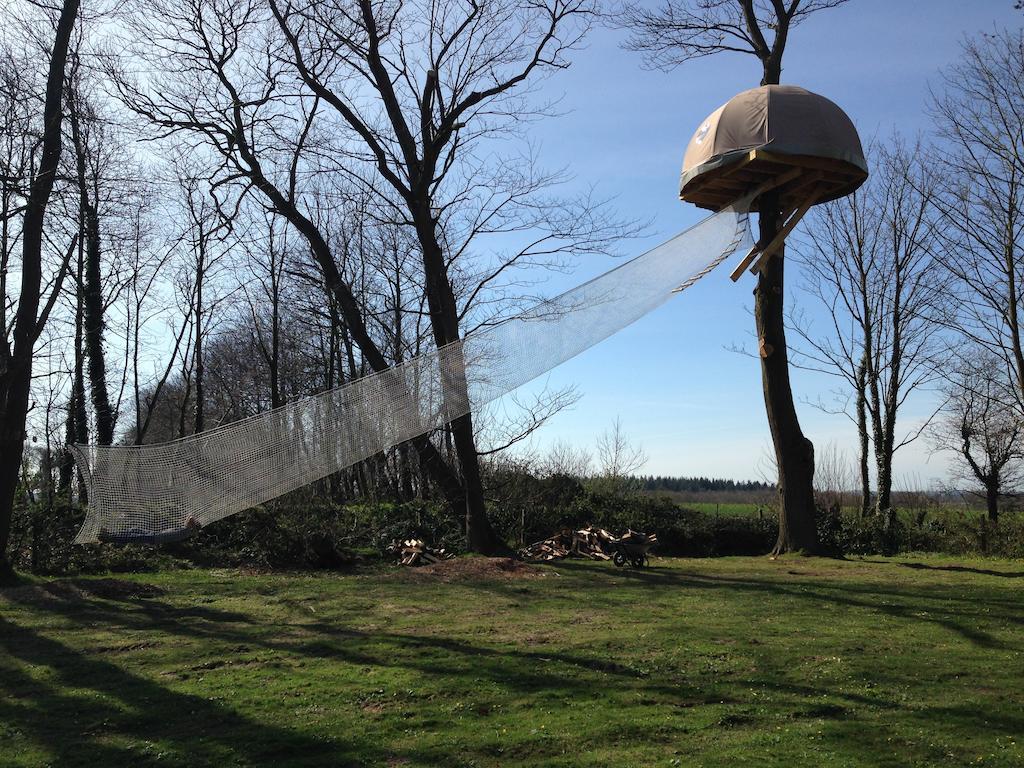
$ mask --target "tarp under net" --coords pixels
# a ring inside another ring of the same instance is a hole
[[[751,245],[748,216],[741,205],[722,210],[662,244],[585,283],[498,324],[483,329],[458,342],[427,352],[392,368],[260,414],[170,442],[143,445],[71,446],[88,489],[88,512],[76,543],[140,541],[158,543],[179,539],[208,524],[307,485],[415,437],[430,432],[513,391],[619,331],[689,287],[738,250]]]

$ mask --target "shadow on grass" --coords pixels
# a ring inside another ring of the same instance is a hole
[[[894,561],[893,564],[897,564],[903,567],[916,570],[953,572],[958,573],[965,573],[1014,579],[1017,578],[1024,578],[1024,571],[1018,571],[1012,572],[953,565],[931,565],[924,563],[914,562]],[[868,560],[864,560],[864,562],[877,563],[882,563],[886,561]]]
[[[825,696],[839,696],[845,708],[894,706],[851,691],[840,691],[743,676],[699,683],[661,678],[608,659],[609,652],[600,648],[581,653],[492,647],[455,638],[378,631],[365,632],[325,622],[264,624],[258,617],[206,607],[178,609],[158,601],[86,602],[48,601],[39,606],[79,625],[101,624],[129,636],[135,631],[154,630],[201,641],[201,646],[246,646],[365,668],[403,669],[422,677],[426,689],[440,693],[452,688],[452,679],[462,679],[460,685],[476,688],[481,680],[493,681],[503,690],[543,701],[585,701],[613,690],[616,696],[656,700],[684,712],[740,706],[751,686],[773,690],[793,701],[818,700]],[[253,764],[346,765],[346,760],[385,765],[378,745],[323,742],[247,718],[223,705],[172,691],[111,664],[0,619],[0,647],[24,665],[48,667],[57,675],[53,685],[43,686],[20,671],[3,677],[8,700],[0,705],[0,720],[15,724],[40,744],[59,745],[56,763],[63,765],[134,765],[221,764],[235,760]],[[104,743],[110,734],[158,743],[171,754],[158,757]],[[399,753],[430,765],[451,765],[445,754],[427,749]],[[114,700],[105,702],[88,697],[88,723],[76,722],[84,703],[82,698],[63,691],[87,688]],[[643,727],[628,736],[640,743],[651,738]],[[729,726],[747,722],[744,716],[723,721]],[[759,727],[755,717],[749,727]]]
[[[115,664],[0,617],[0,719],[9,738],[12,732],[24,735],[42,755],[44,763],[65,766],[179,766],[242,764],[250,765],[335,766],[385,764],[392,755],[367,742],[351,742],[332,734],[313,736],[242,715],[229,704],[174,690],[129,672]],[[48,609],[79,625],[101,620],[107,628],[131,628],[122,619],[128,606],[89,601],[90,610],[82,611],[67,601],[49,600],[31,607]],[[238,622],[243,617],[196,611],[210,621]]]
[[[803,579],[789,583],[771,579],[743,578],[671,569],[625,569],[618,572],[618,579],[652,585],[682,587],[693,589],[725,589],[788,598],[800,601],[829,602],[888,615],[912,623],[937,624],[982,648],[1006,650],[1008,645],[978,627],[972,620],[979,611],[979,600],[975,597],[959,597],[940,596],[926,590],[896,589],[890,585],[850,584],[846,581],[836,584]],[[1019,604],[1015,596],[1004,600],[990,600],[985,603],[986,616],[991,618],[993,607],[1000,607],[999,618],[1011,623],[1024,624],[1024,617],[1019,610]],[[963,606],[959,619],[922,612],[921,606],[938,598],[955,601]],[[603,576],[609,572],[597,564],[581,562],[572,564],[572,569]]]
[[[1024,718],[962,704],[915,708],[895,701],[886,694],[906,682],[877,673],[880,694],[862,693],[837,684],[793,682],[783,674],[736,671],[692,680],[655,674],[633,665],[632,659],[610,660],[612,653],[603,647],[562,649],[495,646],[486,635],[469,639],[426,633],[358,630],[299,612],[273,617],[254,611],[225,610],[207,605],[178,606],[163,600],[29,600],[11,596],[39,615],[47,613],[69,625],[54,632],[100,625],[122,636],[158,632],[193,643],[197,668],[212,655],[222,658],[244,646],[321,662],[406,670],[422,678],[427,689],[443,692],[457,686],[474,687],[482,680],[493,681],[501,691],[527,696],[586,699],[609,689],[622,696],[654,696],[673,707],[738,707],[742,711],[726,716],[724,726],[763,727],[765,716],[744,711],[750,689],[770,690],[794,717],[827,721],[853,756],[886,744],[857,721],[857,711],[876,710],[944,727],[1009,734],[1024,732]],[[49,750],[60,765],[185,765],[229,763],[307,765],[386,764],[392,757],[411,758],[427,764],[445,764],[445,755],[433,750],[386,752],[383,739],[330,741],[241,714],[229,704],[171,690],[157,681],[133,674],[115,664],[0,617],[1,722],[12,725]],[[908,623],[938,624],[984,650],[1005,649],[1004,644],[970,622],[983,611],[987,619],[1008,619],[1016,607],[962,596],[964,615],[955,619],[921,615],[922,600],[948,599],[927,590],[900,589],[887,582],[874,585],[732,576],[667,569],[614,571],[602,565],[576,562],[564,569],[567,578],[544,596],[577,601],[590,582],[600,587],[586,592],[598,611],[642,598],[646,586],[708,590],[731,590],[819,605],[823,600],[890,615]],[[458,586],[517,601],[540,585],[492,584]],[[126,742],[155,742],[153,750],[127,749]],[[358,692],[351,686],[337,694],[348,701]],[[614,589],[615,583],[640,589]],[[318,674],[311,668],[293,674]]]

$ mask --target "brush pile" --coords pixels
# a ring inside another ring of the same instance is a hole
[[[398,564],[405,566],[412,566],[429,565],[454,558],[455,554],[442,548],[433,548],[429,546],[422,539],[397,539],[388,547],[388,551],[398,558]]]

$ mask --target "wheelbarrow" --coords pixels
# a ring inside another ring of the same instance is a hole
[[[613,563],[618,567],[623,567],[628,564],[634,568],[642,568],[645,564],[649,565],[648,550],[658,541],[655,535],[647,535],[630,530],[625,535],[610,542]]]

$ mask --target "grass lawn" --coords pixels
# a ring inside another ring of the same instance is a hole
[[[408,573],[255,575],[228,571],[179,571],[130,577],[163,590],[149,599],[80,585],[38,583],[0,591],[0,765],[25,766],[365,765],[370,766],[821,766],[1024,765],[1024,564],[1005,561],[904,558],[843,561],[751,558],[656,560],[648,571],[620,571],[606,563],[572,562],[545,568],[546,576],[466,582]]]

